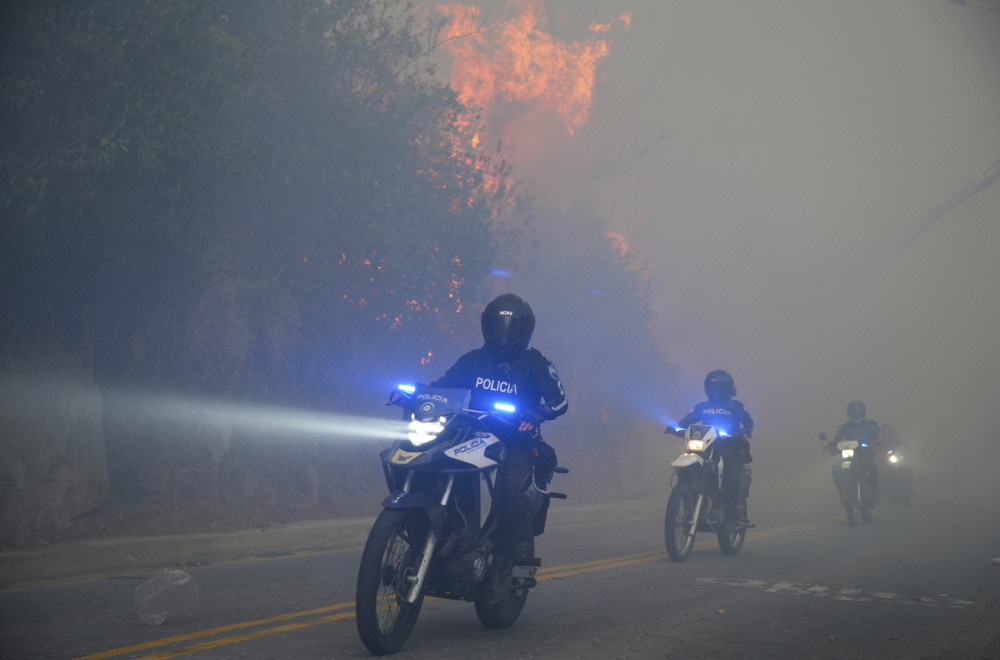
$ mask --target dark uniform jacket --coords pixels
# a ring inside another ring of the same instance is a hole
[[[473,410],[491,411],[494,403],[504,401],[517,405],[519,417],[537,426],[543,421],[554,419],[566,412],[568,405],[562,385],[553,364],[536,349],[528,348],[512,361],[499,360],[491,355],[485,348],[479,348],[471,351],[460,357],[452,367],[431,385],[437,387],[463,388],[471,391],[469,406]]]
[[[733,399],[725,399],[716,401],[705,401],[698,404],[678,422],[678,426],[685,428],[696,422],[714,426],[732,437],[738,437],[752,432],[754,425],[753,419],[740,401]]]
[[[880,428],[878,424],[872,420],[868,419],[863,419],[857,422],[849,421],[843,424],[839,429],[831,443],[832,446],[843,439],[853,440],[870,445],[879,437],[880,432]]]

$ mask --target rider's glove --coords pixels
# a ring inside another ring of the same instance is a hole
[[[536,428],[548,419],[538,408],[532,408],[524,411],[521,415],[521,420],[528,423]]]

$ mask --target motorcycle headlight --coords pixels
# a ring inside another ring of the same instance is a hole
[[[890,455],[889,458],[889,462],[894,464],[899,462],[899,457],[895,455]]]
[[[439,433],[444,429],[444,417],[431,421],[422,421],[414,420],[409,423],[408,428],[408,440],[415,446],[419,446],[434,441]]]
[[[695,440],[693,439],[688,441],[688,451],[702,451],[704,447],[704,442],[701,440]]]
[[[852,458],[854,455],[854,449],[843,449],[842,452],[842,457],[845,458]]]

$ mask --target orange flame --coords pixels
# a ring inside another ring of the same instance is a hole
[[[608,239],[619,259],[624,259],[630,254],[630,247],[626,238],[623,234],[611,231],[607,231],[605,235]]]
[[[444,46],[455,58],[451,71],[451,85],[464,103],[481,109],[488,117],[500,103],[519,103],[531,112],[556,112],[571,135],[586,122],[590,110],[597,62],[608,54],[608,41],[603,39],[565,43],[556,39],[544,29],[546,25],[539,0],[518,0],[516,4],[521,13],[493,30],[486,30],[477,22],[481,11],[477,7],[455,3],[439,5],[437,10],[453,19],[444,34]],[[594,23],[590,28],[594,33],[608,32],[613,26]],[[619,20],[626,28],[631,20],[629,14],[622,14]]]

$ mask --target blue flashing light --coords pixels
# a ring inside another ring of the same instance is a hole
[[[407,384],[402,384],[397,386],[397,389],[401,391],[409,394],[413,394],[417,388],[413,385]]]
[[[730,435],[728,432],[721,430],[720,429],[718,435],[721,437],[730,437]]]
[[[682,433],[686,431],[686,429],[682,427],[678,426],[675,426],[674,429],[675,431],[680,432]]]
[[[510,278],[511,274],[507,271],[500,269],[495,269],[490,272],[494,277],[505,278]]]
[[[502,402],[498,402],[494,404],[494,408],[503,412],[512,413],[516,411],[516,407],[511,404]]]

